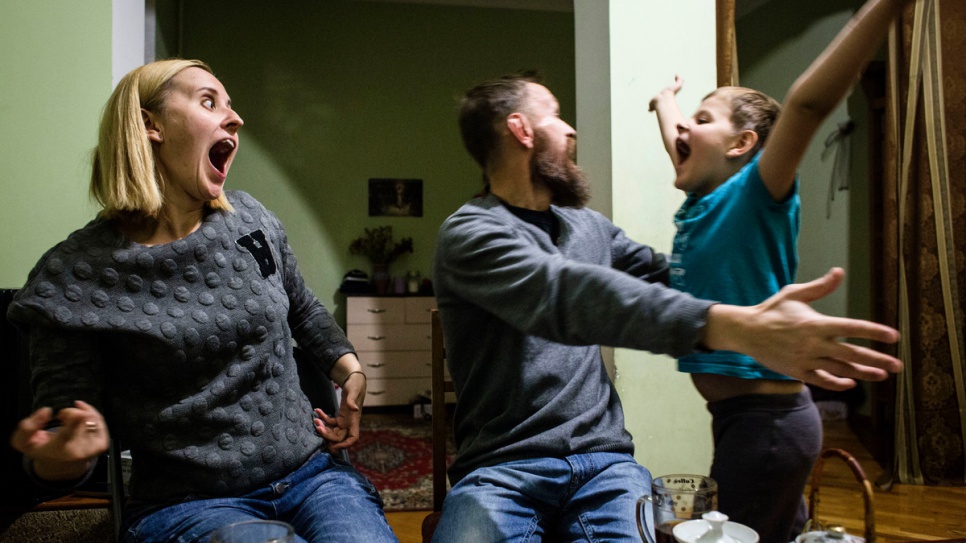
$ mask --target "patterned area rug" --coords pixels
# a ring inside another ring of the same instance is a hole
[[[394,414],[364,413],[360,439],[349,451],[350,460],[354,466],[370,480],[379,491],[387,510],[432,510],[432,425],[429,419],[415,419],[411,413]],[[455,448],[450,437],[447,447],[447,466],[451,462]]]

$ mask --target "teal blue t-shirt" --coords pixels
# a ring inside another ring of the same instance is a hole
[[[760,303],[786,285],[794,282],[798,262],[797,241],[800,224],[800,202],[797,179],[789,196],[782,202],[774,201],[761,179],[758,168],[760,151],[752,161],[711,193],[703,197],[691,193],[675,216],[676,233],[670,264],[670,286],[701,298],[729,304],[746,306]],[[790,379],[764,367],[746,355],[728,351],[690,354],[678,360],[678,371],[689,373],[710,373],[752,379]]]

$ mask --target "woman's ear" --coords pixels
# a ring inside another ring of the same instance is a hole
[[[163,140],[163,135],[156,114],[143,108],[141,110],[142,120],[144,124],[146,132],[150,141],[157,143],[161,143]]]
[[[508,130],[522,145],[529,149],[533,147],[533,131],[528,118],[520,112],[509,114],[506,121]]]
[[[739,158],[741,157],[756,147],[759,138],[757,132],[746,129],[737,134],[734,139],[731,146],[727,152],[727,158]]]

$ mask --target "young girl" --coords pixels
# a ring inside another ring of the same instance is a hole
[[[691,119],[684,119],[674,98],[682,84],[680,77],[650,101],[650,109],[656,111],[664,142],[676,170],[675,186],[689,195],[675,217],[677,230],[671,260],[671,285],[701,298],[742,305],[755,305],[793,281],[797,266],[796,246],[800,215],[796,170],[817,128],[848,91],[881,43],[892,21],[910,0],[869,0],[790,89],[784,107],[758,90],[724,86],[707,95]],[[766,369],[751,358],[732,352],[718,351],[687,356],[678,360],[679,371],[690,373],[713,418],[714,458],[710,474],[719,484],[719,509],[733,520],[756,529],[763,543],[789,542],[808,518],[802,491],[822,444],[820,417],[803,383]]]

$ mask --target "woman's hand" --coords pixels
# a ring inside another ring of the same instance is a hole
[[[341,387],[342,393],[342,399],[337,417],[330,417],[317,407],[314,412],[320,417],[313,421],[317,431],[329,444],[330,450],[335,451],[351,447],[358,440],[360,433],[361,410],[364,403],[366,388],[366,376],[360,371],[354,371],[348,375]]]
[[[52,409],[48,407],[40,408],[31,415],[20,421],[11,438],[11,445],[26,457],[32,461],[35,474],[42,479],[51,481],[77,479],[83,477],[92,466],[96,458],[108,449],[110,436],[105,422],[101,414],[92,406],[82,401],[76,401],[73,407],[61,409],[55,417],[62,425],[51,430],[44,429],[53,418]]]

